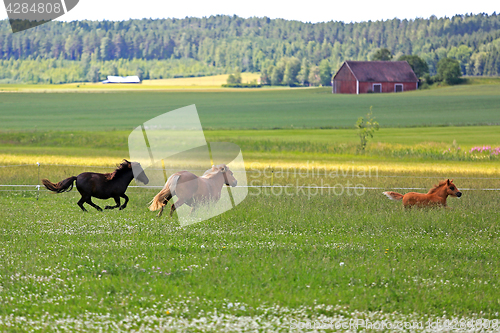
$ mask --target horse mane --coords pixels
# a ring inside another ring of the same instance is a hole
[[[117,167],[113,172],[109,173],[105,173],[104,176],[106,181],[109,181],[115,178],[116,176],[121,174],[129,168],[129,164],[130,162],[125,159],[124,159],[121,164],[117,165]]]
[[[210,178],[215,175],[219,172],[221,167],[225,166],[224,164],[220,164],[220,165],[213,166],[213,167],[205,171],[202,177],[206,178]]]
[[[437,185],[433,185],[435,186],[429,190],[428,194],[431,194],[437,192],[439,188],[440,189],[443,186],[447,184],[447,180],[442,180],[444,181],[440,181]]]

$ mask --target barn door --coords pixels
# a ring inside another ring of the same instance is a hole
[[[403,92],[403,84],[395,84],[395,92]]]
[[[381,86],[383,85],[379,84],[373,84],[373,92],[376,93],[380,93],[382,92],[381,89],[382,91]]]

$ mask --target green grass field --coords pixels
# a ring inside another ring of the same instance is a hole
[[[478,145],[500,145],[500,126],[474,126],[460,127],[450,126],[447,127],[382,128],[376,132],[372,142],[379,142],[389,144],[414,145],[434,142],[439,144],[450,145],[455,141],[466,148]],[[78,130],[64,131],[8,131],[0,132],[0,144],[4,146],[27,147],[67,147],[92,148],[127,151],[127,139],[131,131],[94,131],[90,132]],[[308,144],[357,144],[359,139],[353,125],[351,129],[300,129],[260,130],[210,130],[203,132],[208,141],[222,140],[237,143],[241,145],[249,145],[256,142],[274,142],[288,149],[286,145],[295,143]]]
[[[500,146],[500,126],[450,126],[500,123],[498,86],[469,85],[394,95],[334,96],[324,88],[275,91],[219,92],[37,93],[0,93],[0,185],[35,185],[41,177],[57,181],[84,171],[108,172],[127,155],[127,136],[132,128],[161,113],[195,102],[209,141],[232,141],[241,146],[248,170],[248,182],[253,185],[275,185],[275,188],[252,187],[245,201],[232,210],[202,223],[180,228],[175,218],[158,218],[146,208],[156,189],[130,188],[127,192],[131,199],[126,210],[82,213],[76,203],[80,199],[77,191],[57,195],[31,188],[0,187],[0,331],[110,331],[290,331],[299,324],[340,323],[353,319],[421,322],[450,319],[500,319],[499,246],[500,165],[498,156],[465,154],[472,146]],[[390,201],[380,192],[405,187],[423,192],[442,179],[452,178],[465,195],[460,199],[448,198],[449,209],[403,210],[401,203]],[[354,129],[313,129],[320,127],[352,127],[358,116],[364,115],[370,106],[382,126],[363,155],[356,152],[357,139]],[[304,185],[338,186],[334,189],[304,189]],[[360,194],[348,189],[359,184],[367,188]],[[357,172],[371,167],[379,171],[369,175]],[[112,201],[93,200],[102,207]],[[279,185],[294,185],[288,193]],[[334,168],[340,168],[340,174],[332,175]]]
[[[144,208],[155,192],[130,189],[131,205],[123,211],[81,213],[75,203],[78,198],[76,193],[57,195],[42,194],[39,200],[28,194],[1,194],[0,199],[3,209],[0,225],[2,246],[0,260],[0,328],[9,331],[96,330],[100,327],[107,331],[139,329],[153,331],[162,328],[211,331],[247,329],[251,326],[267,330],[287,331],[293,321],[357,319],[381,320],[389,313],[394,320],[426,321],[447,318],[497,318],[500,310],[498,299],[499,244],[498,207],[500,201],[497,192],[467,192],[461,200],[449,199],[452,210],[427,210],[403,211],[400,203],[390,202],[377,191],[369,191],[361,196],[317,194],[308,197],[300,193],[284,196],[252,190],[249,197],[237,208],[210,220],[183,229],[168,218],[158,219]]]
[[[187,105],[196,104],[204,128],[211,129],[333,128],[351,128],[358,117],[366,114],[371,106],[378,122],[384,127],[396,127],[500,124],[500,116],[497,109],[500,104],[500,85],[469,85],[399,94],[334,95],[327,88],[248,91],[198,91],[188,92],[170,91],[154,92],[88,93],[0,93],[1,120],[1,130],[129,130],[158,115]]]
[[[476,146],[500,147],[500,126],[477,126],[457,127],[440,127],[383,128],[378,131],[364,154],[358,154],[357,149],[359,139],[355,129],[341,129],[247,130],[213,130],[205,131],[205,136],[208,142],[231,142],[239,145],[248,162],[284,163],[298,161],[312,161],[328,163],[339,163],[348,161],[377,164],[381,163],[404,164],[438,162],[447,163],[453,170],[455,161],[474,162],[473,164],[464,164],[463,169],[482,166],[486,169],[496,170],[497,157],[484,154],[468,154],[469,149]],[[120,159],[129,157],[127,144],[130,131],[0,131],[0,164],[21,164],[25,163],[99,165],[114,166]]]

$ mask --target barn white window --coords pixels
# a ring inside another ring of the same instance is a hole
[[[382,91],[382,85],[379,83],[377,83],[372,85],[372,91],[375,93],[381,93]]]
[[[403,92],[403,84],[395,84],[395,92]]]

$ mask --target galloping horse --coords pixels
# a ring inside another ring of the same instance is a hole
[[[77,203],[84,212],[88,211],[84,208],[83,203],[86,203],[102,212],[102,209],[91,201],[91,197],[95,197],[101,199],[107,199],[112,198],[116,201],[116,206],[106,206],[105,209],[110,209],[119,208],[121,210],[127,206],[129,199],[125,192],[128,186],[134,177],[133,168],[140,171],[136,179],[146,184],[150,181],[142,169],[139,163],[124,160],[114,172],[105,174],[89,172],[82,173],[77,176],[70,177],[55,184],[46,179],[42,180],[43,185],[49,190],[58,193],[71,191],[75,179],[77,189],[81,195],[81,199]],[[125,199],[124,204],[120,206],[120,197]]]
[[[404,207],[407,208],[414,206],[422,207],[429,206],[440,206],[447,207],[446,201],[448,196],[457,197],[461,197],[462,193],[458,189],[453,183],[453,180],[446,179],[448,180],[441,181],[431,189],[429,191],[427,194],[418,193],[414,192],[410,192],[403,195],[399,193],[390,191],[386,192],[383,192],[389,199],[397,201],[402,199]]]
[[[204,173],[203,176],[199,177],[187,171],[182,171],[175,173],[169,177],[164,187],[153,199],[149,208],[152,212],[161,209],[157,216],[160,217],[165,206],[175,194],[179,199],[171,206],[170,217],[175,210],[184,204],[192,207],[192,211],[196,209],[200,204],[211,201],[216,203],[220,198],[223,184],[234,187],[237,185],[237,181],[234,177],[233,172],[224,164],[213,166]]]

